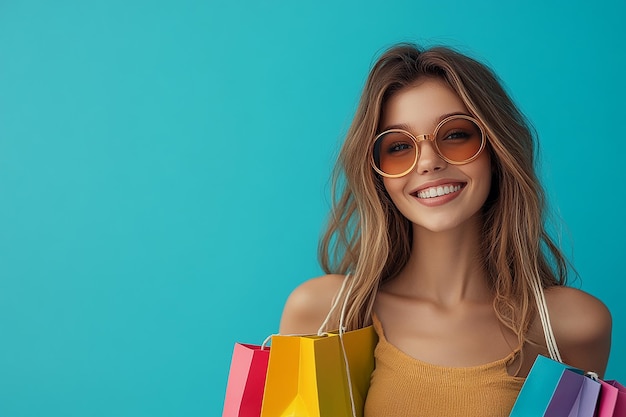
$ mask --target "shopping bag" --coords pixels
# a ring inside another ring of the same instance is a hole
[[[626,417],[626,388],[618,382],[614,380],[607,381],[599,381],[601,385],[601,389],[598,406],[596,417]]]
[[[259,417],[261,409],[267,369],[270,352],[270,347],[236,343],[233,351],[226,392],[222,417]]]
[[[539,355],[533,365],[514,405],[509,417],[593,417],[595,412],[600,390],[600,382],[584,375],[582,371],[571,367],[543,356]]]
[[[371,374],[374,368],[374,349],[377,341],[377,337],[373,327],[368,327],[344,333],[340,336],[337,332],[320,335],[302,336],[290,336],[280,335],[272,336],[270,356],[262,408],[261,417],[345,417],[362,416],[365,399],[368,391]]]

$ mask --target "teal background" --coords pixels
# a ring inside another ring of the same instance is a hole
[[[623,205],[625,82],[626,3],[622,1],[429,2],[421,1],[156,1],[0,0],[0,417],[63,416],[220,416],[233,342],[259,343],[277,328],[284,299],[299,282],[321,273],[316,261],[316,244],[328,207],[328,176],[340,141],[350,121],[370,65],[381,50],[398,41],[453,45],[492,65],[536,128],[541,138],[541,172],[556,215],[561,219],[563,244],[582,277],[574,284],[602,299],[614,313],[614,343],[607,376],[626,380],[625,277],[623,271],[626,225]]]

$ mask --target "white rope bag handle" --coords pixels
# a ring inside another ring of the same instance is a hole
[[[343,300],[341,311],[338,333],[346,371],[352,413],[353,417],[356,417],[356,411],[350,371],[347,355],[344,344],[343,337],[345,330],[344,323],[344,319],[347,307],[348,298],[354,287],[355,280],[352,280],[351,284],[348,289]],[[341,287],[333,302],[330,310],[326,318],[318,330],[318,336],[325,334],[324,329],[328,323],[332,314],[336,309],[343,294],[350,274],[348,273],[344,279]]]
[[[536,270],[536,279],[532,281],[532,289],[534,293],[537,305],[539,316],[541,321],[547,348],[551,359],[562,363],[562,359],[556,341],[552,328],[543,289],[539,279],[539,274]]]

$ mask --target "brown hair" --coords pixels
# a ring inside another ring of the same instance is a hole
[[[376,134],[382,109],[393,94],[415,82],[417,78],[425,76],[437,77],[445,81],[459,96],[471,114],[483,123],[488,139],[488,150],[491,154],[493,173],[491,191],[483,210],[483,263],[494,294],[494,308],[501,322],[516,333],[520,346],[525,342],[526,331],[537,310],[532,285],[538,281],[542,287],[566,284],[567,260],[547,233],[544,224],[545,196],[535,172],[535,138],[529,124],[505,91],[494,73],[483,64],[450,48],[439,47],[423,50],[413,45],[401,44],[388,49],[375,63],[366,82],[359,105],[341,150],[333,176],[333,205],[326,230],[320,242],[319,251],[320,263],[327,273],[352,274],[353,285],[344,322],[348,329],[355,329],[370,324],[374,301],[379,285],[395,276],[407,264],[411,249],[411,224],[396,208],[385,191],[381,179],[370,166],[368,144]],[[336,315],[329,327],[337,327],[338,319]]]

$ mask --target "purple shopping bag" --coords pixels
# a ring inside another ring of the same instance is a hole
[[[270,348],[261,346],[236,343],[234,348],[229,375],[222,417],[259,417],[260,415],[265,385],[269,356]]]
[[[600,383],[579,373],[566,369],[563,373],[562,377],[549,405],[544,415],[546,417],[559,417],[563,416],[570,417],[593,417],[595,412],[596,406],[600,391]],[[569,413],[564,413],[569,409]]]
[[[511,412],[509,417],[594,417],[600,389],[600,383],[586,376],[579,370],[540,355],[536,360],[523,386]]]

